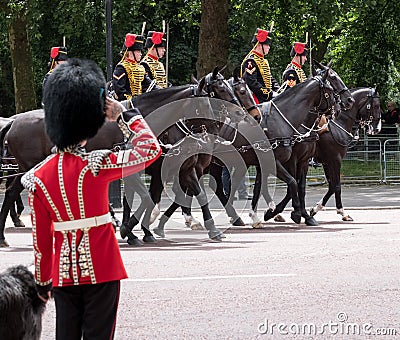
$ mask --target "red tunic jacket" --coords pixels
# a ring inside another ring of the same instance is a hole
[[[140,171],[156,160],[161,154],[160,147],[155,136],[141,116],[130,117],[130,110],[123,113],[124,119],[120,118],[119,125],[124,125],[124,132],[131,131],[133,148],[113,153],[107,150],[98,150],[87,153],[81,148],[72,148],[52,155],[25,174],[22,179],[23,185],[28,189],[31,212],[36,282],[40,285],[67,286],[71,285],[94,284],[127,278],[112,224],[106,217],[106,224],[86,226],[94,219],[89,218],[105,215],[109,212],[108,199],[108,191],[109,183],[120,178]],[[76,221],[65,223],[55,223],[62,226],[62,231],[55,230],[54,222],[65,222]]]

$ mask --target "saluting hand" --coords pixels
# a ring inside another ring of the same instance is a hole
[[[116,121],[122,112],[126,110],[124,106],[119,102],[107,96],[106,100],[105,111],[106,117],[108,121]]]

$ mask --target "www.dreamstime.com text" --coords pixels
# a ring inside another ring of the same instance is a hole
[[[272,335],[302,335],[304,336],[311,335],[372,335],[393,336],[400,335],[400,330],[395,327],[376,327],[370,322],[363,323],[351,322],[348,321],[348,317],[346,313],[341,312],[336,315],[337,321],[329,320],[328,322],[316,323],[311,322],[299,323],[294,322],[290,323],[278,322],[274,322],[267,318],[262,322],[258,324],[258,328],[257,330],[259,334]]]

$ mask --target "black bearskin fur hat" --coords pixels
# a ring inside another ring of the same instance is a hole
[[[93,137],[105,121],[105,90],[106,84],[103,72],[94,62],[88,60],[76,59],[69,59],[67,62],[57,67],[47,81],[45,85],[43,99],[46,131],[51,141],[61,150],[71,146],[77,145],[80,141]]]

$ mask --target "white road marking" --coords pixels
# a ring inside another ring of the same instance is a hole
[[[168,281],[183,281],[206,280],[215,280],[226,279],[249,278],[258,278],[281,277],[287,277],[296,276],[296,274],[251,274],[247,275],[231,275],[215,276],[181,277],[166,277],[154,278],[132,279],[126,279],[121,282],[147,282]]]

